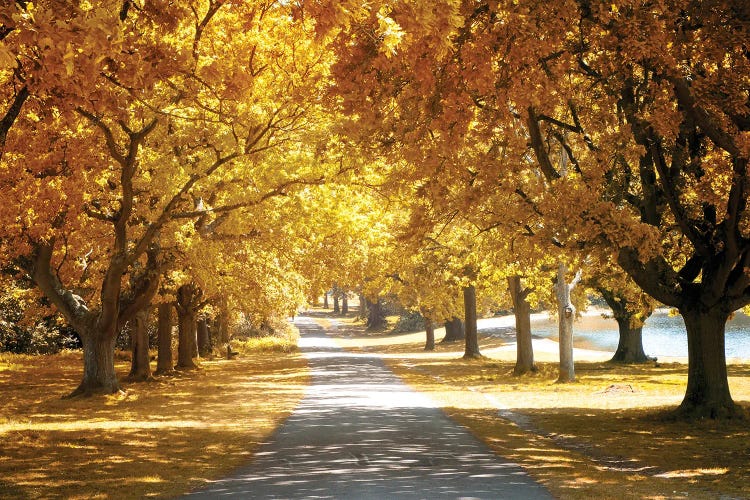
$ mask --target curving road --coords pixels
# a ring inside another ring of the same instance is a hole
[[[446,417],[431,400],[407,387],[375,356],[343,352],[310,317],[301,316],[295,322],[301,333],[300,346],[312,368],[312,382],[304,399],[270,442],[262,446],[251,464],[239,470],[231,477],[213,482],[205,489],[190,494],[185,498],[219,498],[227,496],[258,499],[338,498],[345,499],[455,498],[468,499],[545,499],[552,498],[545,488],[532,480],[520,467],[497,456],[464,429]]]

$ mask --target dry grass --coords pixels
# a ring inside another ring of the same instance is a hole
[[[81,362],[78,352],[52,356],[0,356],[0,386],[3,402],[0,412],[0,498],[119,498],[174,497],[200,486],[208,480],[223,476],[250,460],[256,447],[266,439],[301,399],[308,378],[305,362],[300,356],[261,353],[247,354],[233,361],[204,361],[201,370],[161,378],[154,382],[126,385],[124,395],[61,400],[61,396],[70,391],[79,382]],[[123,361],[117,365],[118,373],[126,374],[128,366]]]
[[[577,358],[590,360],[576,363],[578,383],[556,384],[557,366],[549,361],[541,362],[537,373],[521,377],[512,376],[515,350],[496,338],[481,340],[480,346],[487,359],[467,361],[460,359],[463,345],[439,344],[436,352],[426,353],[422,350],[424,334],[371,336],[360,334],[362,327],[350,320],[344,320],[336,330],[337,341],[349,349],[380,352],[395,372],[416,388],[434,398],[450,416],[468,428],[500,454],[521,464],[557,497],[574,499],[603,498],[750,498],[750,431],[746,421],[718,423],[713,422],[677,423],[665,421],[662,417],[667,409],[676,407],[684,394],[688,368],[682,363],[619,366],[603,362],[609,355],[590,351],[577,351]],[[735,400],[746,406],[750,405],[750,366],[730,365],[730,389]],[[550,360],[557,356],[547,343],[541,343],[537,359]]]

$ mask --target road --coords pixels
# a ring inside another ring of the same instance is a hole
[[[312,382],[303,400],[285,423],[259,451],[251,463],[230,477],[210,483],[207,487],[185,497],[192,499],[233,497],[260,499],[280,498],[399,499],[448,499],[552,499],[545,488],[532,480],[520,467],[496,455],[463,428],[452,421],[427,397],[412,390],[400,381],[376,355],[348,353],[341,350],[311,318],[302,316],[294,321],[301,333],[300,346],[312,369]]]

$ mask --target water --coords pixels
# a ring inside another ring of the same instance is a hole
[[[658,310],[646,321],[643,331],[643,343],[646,354],[660,358],[673,356],[688,357],[687,338],[682,316],[670,316],[666,310]],[[619,335],[615,320],[594,316],[588,316],[574,323],[574,343],[575,347],[608,351],[614,352],[617,348]],[[726,324],[725,351],[728,360],[743,361],[750,361],[750,317],[739,312]],[[557,320],[542,319],[531,322],[533,335],[556,340],[558,335]]]

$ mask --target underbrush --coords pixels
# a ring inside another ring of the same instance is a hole
[[[276,321],[271,324],[265,325],[260,329],[253,329],[246,327],[235,334],[235,338],[230,341],[231,350],[244,354],[263,352],[292,353],[297,351],[298,347],[299,331],[287,321]],[[243,335],[243,331],[253,333]]]

